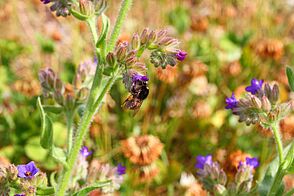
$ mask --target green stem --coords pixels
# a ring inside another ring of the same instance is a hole
[[[67,127],[67,153],[69,154],[70,151],[72,147],[73,137],[73,111],[66,111],[66,115]]]
[[[120,34],[120,33],[122,26],[123,23],[132,4],[133,0],[123,0],[121,4],[121,6],[116,22],[110,38],[108,44],[107,52],[112,51],[114,48],[117,40]]]
[[[101,105],[106,94],[111,88],[113,84],[116,80],[118,76],[118,74],[116,74],[111,77],[108,80],[105,86],[101,92],[97,100],[94,105],[89,107],[88,103],[83,116],[79,128],[78,126],[77,134],[74,145],[71,151],[70,152],[69,157],[67,162],[68,164],[68,170],[64,170],[64,172],[62,178],[61,178],[57,193],[58,196],[64,196],[69,182],[74,165],[79,153],[81,147],[85,136],[90,125],[92,118],[96,112],[96,111]],[[117,67],[116,73],[119,73]]]
[[[280,166],[283,161],[283,146],[280,133],[279,128],[279,126],[277,122],[276,122],[270,127],[272,127],[273,135],[274,133],[274,138],[276,142],[277,146],[277,150],[279,157],[279,163],[281,164],[279,164]]]
[[[281,186],[281,183],[285,174],[283,170],[281,164],[278,169],[276,174],[275,175],[274,179],[272,183],[269,191],[268,192],[267,196],[275,196],[276,194],[276,193]]]

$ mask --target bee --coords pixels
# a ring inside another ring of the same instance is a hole
[[[139,83],[137,83],[133,84],[131,91],[131,95],[129,95],[122,105],[122,106],[124,109],[128,109],[133,110],[137,112],[140,108],[143,102],[148,96],[149,92],[149,87],[148,89],[147,82],[145,81],[139,81]]]

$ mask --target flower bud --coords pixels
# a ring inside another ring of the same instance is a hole
[[[167,30],[160,30],[157,34],[157,40],[159,41],[164,38],[167,34]]]
[[[111,52],[107,54],[106,58],[106,62],[107,62],[109,66],[114,66],[116,64],[116,60],[115,55]]]
[[[264,95],[263,95],[261,100],[262,104],[262,109],[267,112],[269,112],[271,109],[271,104],[268,98]]]
[[[17,177],[18,171],[16,166],[12,164],[11,164],[6,168],[6,172],[7,176],[6,176],[9,181],[13,181],[17,180]]]
[[[63,97],[60,91],[55,91],[57,92],[54,92],[53,96],[55,101],[60,105],[62,105],[62,107],[64,103],[63,102]]]
[[[65,106],[66,108],[71,110],[72,109],[74,108],[75,102],[73,97],[69,94],[67,94],[65,100]]]
[[[144,44],[148,42],[148,28],[145,28],[142,32],[140,37],[141,43],[142,44]]]
[[[278,101],[279,97],[279,88],[277,84],[274,84],[272,92],[271,100],[269,100],[273,103],[276,103]]]
[[[94,14],[95,12],[94,5],[92,1],[88,0],[79,0],[79,7],[80,13],[84,15],[89,17],[90,16]]]
[[[139,50],[140,46],[140,38],[138,34],[136,34],[138,33],[134,34],[132,38],[131,45],[133,50]]]
[[[63,87],[62,81],[58,78],[56,78],[54,88],[56,91],[62,91]]]
[[[149,33],[148,38],[148,42],[151,43],[155,42],[157,37],[157,36],[154,30],[153,30]]]
[[[128,43],[126,42],[119,44],[116,54],[117,58],[118,61],[121,62],[126,58]]]
[[[77,102],[82,103],[88,98],[89,93],[89,89],[85,87],[81,88],[83,89],[80,89],[77,95]]]
[[[258,109],[260,109],[262,106],[262,104],[258,97],[254,96],[251,96],[251,101],[254,107]]]
[[[33,177],[33,181],[35,181],[34,185],[35,183],[37,187],[46,187],[48,183],[47,177],[45,173],[41,172],[34,178]]]

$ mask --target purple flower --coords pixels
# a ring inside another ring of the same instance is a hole
[[[196,157],[196,161],[195,168],[202,169],[204,169],[204,165],[206,164],[211,165],[213,163],[212,160],[212,155],[203,156],[199,155]]]
[[[228,109],[232,109],[236,107],[238,103],[238,101],[235,96],[233,92],[232,95],[233,96],[226,98],[226,102],[227,106],[224,108]]]
[[[47,4],[51,2],[51,0],[42,0],[40,1],[44,4]]]
[[[25,194],[21,194],[23,193],[19,194],[15,194],[14,196],[25,196]]]
[[[177,50],[179,51],[176,53],[176,57],[179,61],[183,61],[186,57],[187,56],[187,52],[181,50]]]
[[[92,154],[92,151],[89,151],[87,147],[85,146],[83,146],[80,150],[80,154],[84,157],[86,158],[87,157]]]
[[[259,166],[259,162],[257,158],[256,157],[250,158],[251,157],[246,157],[246,161],[244,162],[240,161],[239,164],[238,168],[242,167],[246,165],[247,166],[249,166],[254,169],[258,167]]]
[[[29,162],[28,164],[24,165],[18,165],[17,167],[18,173],[18,177],[26,179],[30,179],[32,178],[37,174],[39,170],[35,165],[33,161]]]
[[[145,82],[149,80],[147,76],[142,75],[138,74],[134,74],[132,77],[132,82],[141,81],[145,81]]]
[[[118,175],[122,175],[126,173],[126,167],[125,167],[120,164],[118,164],[117,169],[117,171]]]
[[[253,168],[257,168],[259,166],[259,162],[257,158],[256,157],[250,158],[251,157],[246,157],[246,164],[252,166]]]
[[[251,85],[246,87],[245,89],[248,93],[249,92],[254,95],[255,94],[262,88],[263,80],[258,81],[257,79],[252,79],[251,81]]]

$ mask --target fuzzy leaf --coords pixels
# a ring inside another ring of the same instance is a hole
[[[289,65],[286,69],[286,73],[287,75],[288,81],[291,91],[294,91],[294,73],[292,69],[291,67],[290,69]]]
[[[81,189],[77,192],[72,195],[75,196],[83,196],[88,195],[86,194],[96,189],[101,188],[103,187],[111,184],[111,180],[106,180],[108,181],[102,181],[92,184],[92,185]]]
[[[51,152],[51,156],[57,161],[63,164],[66,169],[68,168],[68,166],[66,160],[66,155],[63,149],[62,149],[58,147],[52,146],[52,148],[50,152]]]
[[[41,146],[46,149],[50,149],[53,144],[53,132],[52,123],[50,119],[46,113],[45,113],[41,103],[41,101],[39,97],[37,101],[37,106],[41,116],[41,122],[42,130],[40,142]]]

